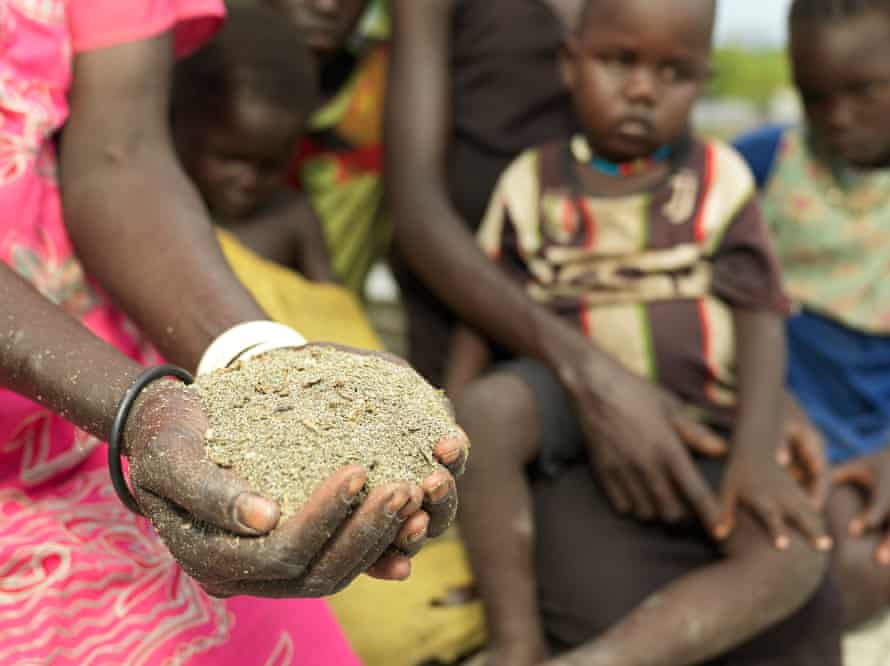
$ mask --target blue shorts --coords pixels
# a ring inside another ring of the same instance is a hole
[[[831,464],[839,464],[883,448],[890,443],[890,336],[872,335],[853,330],[835,321],[810,311],[805,311],[789,320],[787,326],[788,348],[788,385],[825,438]]]

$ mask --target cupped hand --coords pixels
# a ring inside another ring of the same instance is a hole
[[[890,451],[884,450],[860,458],[835,469],[832,476],[833,485],[852,485],[864,492],[867,499],[865,508],[859,515],[852,519],[848,527],[850,534],[855,537],[860,537],[870,532],[882,532],[882,538],[875,553],[875,559],[881,564],[890,566]]]
[[[163,381],[149,388],[142,394],[129,420],[125,440],[135,497],[179,562],[209,593],[218,596],[249,595],[271,597],[324,596],[340,590],[364,571],[386,579],[403,579],[411,572],[408,557],[421,546],[428,533],[445,528],[453,516],[456,497],[453,478],[446,465],[420,485],[396,483],[373,489],[359,506],[358,498],[367,478],[362,467],[344,467],[319,485],[300,513],[279,525],[279,507],[230,471],[212,464],[204,454],[204,435],[209,424],[197,398],[177,384]],[[441,442],[435,450],[442,462],[459,472],[465,458],[466,439]],[[431,513],[422,509],[429,504]]]
[[[801,487],[772,459],[760,460],[755,456],[739,451],[732,456],[722,482],[721,493],[722,512],[717,534],[722,539],[728,537],[734,529],[738,510],[743,506],[763,525],[775,547],[780,550],[786,550],[791,544],[790,530],[794,529],[808,539],[817,550],[826,551],[831,549],[832,543],[820,514]]]
[[[720,519],[720,503],[694,463],[689,449],[711,456],[725,455],[725,444],[683,415],[681,405],[661,389],[616,365],[608,369],[608,376],[603,376],[603,359],[580,356],[561,365],[558,376],[573,401],[587,440],[590,459],[607,496],[615,509],[645,521],[658,519],[667,523],[675,523],[686,518],[689,507],[708,530],[714,531]]]

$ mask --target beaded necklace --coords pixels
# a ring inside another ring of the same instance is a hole
[[[571,142],[571,150],[574,157],[579,163],[588,165],[600,172],[613,177],[627,177],[639,175],[652,169],[668,160],[673,153],[671,145],[664,145],[649,156],[625,162],[616,163],[601,157],[594,155],[587,139],[583,135],[579,134],[574,136]]]

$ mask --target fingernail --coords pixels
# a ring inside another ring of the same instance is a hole
[[[355,500],[357,496],[363,488],[365,484],[365,477],[361,474],[357,474],[349,479],[345,486],[341,496],[342,501],[347,504],[352,504]]]
[[[408,536],[406,540],[407,544],[413,545],[425,538],[427,534],[426,529],[425,529]]]
[[[790,544],[790,539],[784,535],[780,535],[775,540],[775,545],[777,549],[781,550],[785,550],[789,548]]]
[[[827,536],[823,536],[816,540],[816,546],[818,550],[823,551],[828,551],[833,548],[834,542],[832,538]]]
[[[714,537],[718,540],[723,540],[727,538],[729,534],[729,527],[726,523],[716,525],[713,530]]]
[[[279,516],[279,512],[276,505],[263,497],[253,493],[243,493],[237,498],[235,506],[235,520],[242,528],[259,533],[264,533],[274,528]]]
[[[434,449],[434,455],[443,465],[449,465],[457,461],[461,454],[461,444],[450,437],[439,442]]]
[[[397,492],[391,500],[387,504],[384,510],[385,514],[388,518],[393,518],[397,516],[402,508],[405,506],[409,499],[403,494],[405,493]]]
[[[886,565],[890,564],[890,550],[885,548],[881,548],[878,552],[878,559],[881,564]]]
[[[849,530],[851,535],[856,537],[860,537],[864,532],[864,524],[862,520],[858,519],[854,519],[849,526]]]
[[[413,515],[418,509],[419,505],[414,502],[409,497],[409,501],[398,511],[398,517],[400,520],[404,520]]]

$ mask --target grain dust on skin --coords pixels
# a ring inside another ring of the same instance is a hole
[[[198,394],[210,421],[205,440],[209,460],[232,471],[281,504],[283,519],[297,512],[318,484],[344,465],[359,464],[368,471],[367,489],[394,481],[420,482],[439,468],[432,453],[439,439],[458,435],[444,396],[411,369],[375,356],[358,355],[323,346],[310,348],[279,350],[201,377],[189,389]]]

